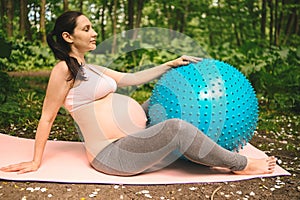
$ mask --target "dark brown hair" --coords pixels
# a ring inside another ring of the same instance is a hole
[[[58,17],[55,23],[54,29],[47,35],[47,42],[49,46],[53,52],[55,56],[55,58],[66,62],[67,65],[70,72],[70,76],[67,81],[75,80],[75,78],[82,80],[84,79],[83,73],[81,67],[76,58],[69,56],[69,54],[71,50],[69,43],[68,43],[63,39],[62,34],[63,32],[67,32],[72,35],[77,24],[76,22],[78,17],[84,14],[80,13],[82,12],[74,11],[67,11]]]

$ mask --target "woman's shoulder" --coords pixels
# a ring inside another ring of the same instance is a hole
[[[86,64],[89,66],[95,68],[99,71],[103,73],[106,69],[107,71],[107,68],[105,67],[93,64]]]
[[[60,61],[56,63],[52,70],[53,71],[51,72],[56,74],[57,73],[61,75],[64,75],[69,76],[69,72],[70,73],[67,65],[65,61]]]
[[[68,80],[70,75],[70,72],[67,65],[65,61],[58,61],[60,62],[56,63],[51,72],[50,78],[57,80],[56,79]]]

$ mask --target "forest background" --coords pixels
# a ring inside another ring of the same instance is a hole
[[[105,53],[105,57],[113,57],[114,53],[125,46],[141,45],[142,41],[138,41],[134,32],[130,36],[135,41],[134,45],[130,41],[117,47],[115,36],[127,30],[146,27],[158,27],[176,31],[188,36],[199,43],[207,57],[224,61],[238,68],[251,82],[257,94],[261,110],[268,113],[278,112],[299,114],[300,108],[300,4],[298,0],[194,0],[62,0],[1,0],[0,15],[0,106],[0,127],[10,127],[11,131],[15,129],[15,124],[22,124],[23,131],[29,127],[34,128],[39,117],[44,90],[37,89],[28,93],[23,86],[27,83],[22,79],[15,79],[8,75],[10,72],[51,70],[56,61],[54,57],[46,43],[46,34],[53,29],[56,17],[67,10],[79,10],[89,17],[98,33],[98,44],[109,38],[113,38],[109,51]],[[142,66],[152,63],[164,62],[179,56],[165,50],[140,48],[141,49],[120,55],[110,67],[117,70],[128,71],[136,70],[138,66]],[[131,95],[141,102],[150,96],[154,84],[150,83],[133,91]],[[100,58],[94,58],[96,62],[105,58],[99,54]],[[46,83],[48,79],[39,79],[42,84]],[[60,110],[61,115],[65,114],[65,110]]]

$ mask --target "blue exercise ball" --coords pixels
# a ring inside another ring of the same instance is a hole
[[[197,127],[209,137],[223,147],[231,151],[239,151],[252,137],[256,128],[258,120],[258,101],[254,90],[247,78],[234,67],[224,62],[212,59],[204,59],[200,62],[196,63],[190,63],[189,65],[176,68],[170,70],[161,77],[155,85],[150,98],[149,107],[149,124],[154,125],[167,119],[178,118],[186,121]]]

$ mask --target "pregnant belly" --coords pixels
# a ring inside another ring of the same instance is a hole
[[[109,139],[119,138],[136,132],[141,130],[145,128],[147,119],[144,111],[140,104],[133,99],[127,96],[115,93],[111,93],[103,99],[95,101],[95,116],[97,120],[99,126],[103,132],[105,136]]]
[[[133,99],[127,96],[122,95],[114,93],[111,93],[104,98],[83,106],[79,109],[73,112],[72,115],[75,120],[79,126],[84,138],[85,142],[85,146],[87,151],[88,159],[91,162],[100,151],[113,140],[132,134],[141,130],[145,129],[147,120],[146,115],[144,111],[140,105]]]
[[[115,93],[111,93],[104,98],[84,106],[79,110],[74,112],[73,116],[75,120],[79,125],[85,139],[92,140],[97,141],[95,140],[112,139],[117,139],[144,129],[146,126],[146,122],[147,120],[146,115],[142,107],[133,99],[127,96]]]

